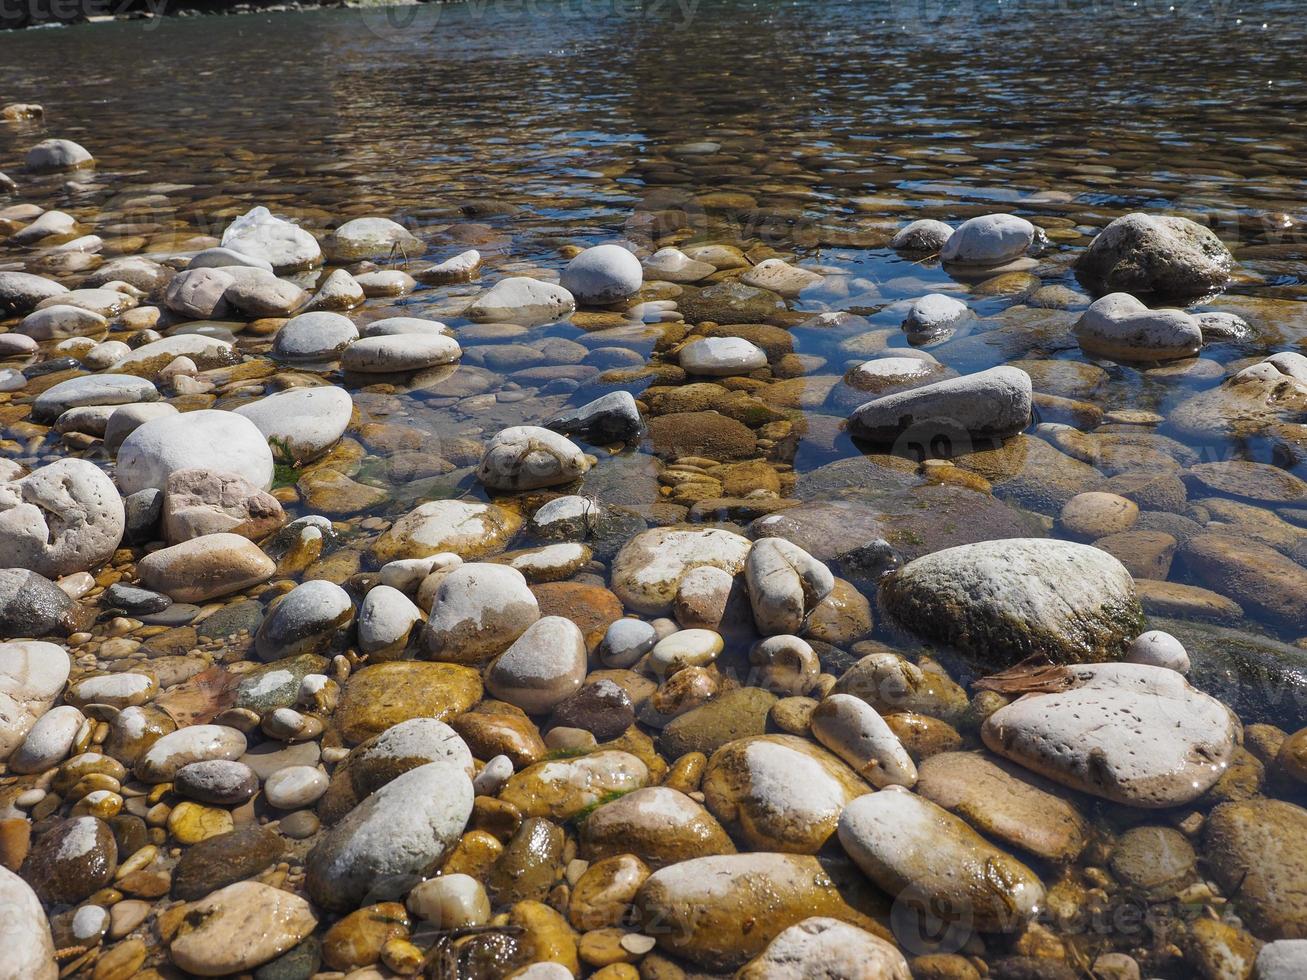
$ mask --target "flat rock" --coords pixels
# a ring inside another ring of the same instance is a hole
[[[989,715],[981,729],[985,743],[992,751],[1066,786],[1131,806],[1157,808],[1182,805],[1198,797],[1223,774],[1235,749],[1235,721],[1222,703],[1190,686],[1179,672],[1158,667],[1123,663],[1086,665],[1069,669],[1069,689],[1052,693],[1027,695]]]
[[[1202,329],[1197,319],[1181,310],[1152,310],[1129,293],[1118,292],[1107,295],[1096,301],[1082,314],[1075,327],[1076,335],[1082,349],[1089,355],[1123,361],[1171,361],[1195,356],[1203,344]]]
[[[33,400],[32,412],[34,421],[50,423],[71,408],[96,405],[101,406],[158,401],[159,394],[153,383],[146,379],[128,376],[106,375],[92,375],[73,378],[56,384],[45,390]]]
[[[178,470],[200,468],[236,474],[260,489],[269,489],[273,478],[273,456],[264,436],[250,420],[233,412],[207,409],[153,418],[143,423],[122,441],[117,458],[116,480],[125,495],[150,487],[164,489],[169,475]]]
[[[622,548],[612,565],[612,588],[628,609],[647,615],[664,615],[669,613],[683,577],[694,568],[711,565],[734,575],[742,570],[751,547],[749,539],[728,531],[716,529],[655,528],[637,535]]]
[[[762,951],[783,930],[813,916],[831,917],[885,937],[887,932],[870,917],[877,911],[849,874],[840,872],[812,856],[763,852],[699,857],[655,871],[641,887],[634,901],[643,922],[661,922],[656,938],[661,949],[714,973],[731,972]]]
[[[953,453],[970,448],[972,440],[1010,437],[1030,424],[1032,391],[1029,374],[1016,368],[998,367],[975,374],[937,382],[875,399],[859,407],[850,418],[850,427],[855,435],[876,442],[908,446],[918,443],[930,448],[942,438],[951,440]]]
[[[986,932],[1018,932],[1041,910],[1045,889],[1037,876],[1020,861],[986,841],[962,820],[925,799],[898,787],[861,797],[846,808],[839,821],[838,835],[842,846],[870,879],[901,903],[926,903],[931,917]]]
[[[501,552],[522,525],[523,519],[516,511],[496,505],[466,500],[436,500],[422,504],[395,522],[377,541],[373,548],[373,558],[380,563],[403,559],[423,558],[451,551],[468,561]]]
[[[1307,932],[1307,860],[1300,843],[1307,831],[1307,810],[1282,800],[1259,799],[1219,804],[1210,814],[1204,828],[1204,849],[1213,878],[1232,899],[1240,918],[1260,937],[1270,940],[1301,939]]]
[[[137,572],[145,587],[168,594],[175,602],[199,602],[236,592],[268,580],[276,570],[276,563],[249,539],[233,533],[214,533],[190,540],[150,553],[137,563]]]
[[[262,883],[242,881],[218,890],[190,906],[169,948],[173,962],[184,971],[201,976],[222,976],[248,972],[282,955],[310,935],[317,925],[317,919],[309,903],[298,896]]]
[[[468,710],[482,698],[482,684],[479,672],[469,667],[453,664],[416,661],[394,661],[367,666],[351,675],[344,688],[334,720],[335,725],[346,744],[357,744],[375,736],[400,723],[416,718],[449,719]]]

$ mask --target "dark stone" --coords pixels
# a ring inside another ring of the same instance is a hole
[[[635,715],[631,698],[625,690],[611,680],[604,679],[582,686],[578,691],[556,706],[548,727],[571,727],[591,732],[597,741],[602,742],[617,738],[634,723]]]
[[[777,697],[761,688],[747,687],[730,691],[716,699],[691,710],[673,719],[658,736],[658,749],[665,758],[676,759],[688,752],[701,752],[709,756],[727,742],[750,736],[765,734],[768,714]]]
[[[77,609],[75,602],[62,590],[51,581],[33,571],[20,568],[0,568],[0,638],[21,637],[37,638],[52,635],[65,636],[76,629]]]
[[[182,796],[203,803],[226,807],[239,805],[250,799],[259,791],[259,781],[257,775],[247,766],[240,762],[216,759],[190,763],[178,769],[174,778],[174,790]]]
[[[29,380],[49,374],[66,371],[81,370],[81,364],[77,359],[70,357],[62,357],[51,359],[22,368],[22,373]]]
[[[254,971],[254,980],[307,980],[318,972],[321,962],[321,942],[317,937],[311,936],[281,956],[265,964]]]
[[[74,905],[111,882],[117,867],[118,849],[114,835],[108,824],[94,817],[84,816],[60,821],[34,843],[21,869],[21,875],[33,888],[40,899],[49,904]]]
[[[252,635],[256,632],[263,618],[263,607],[257,600],[245,600],[230,604],[207,618],[197,626],[197,635],[203,639],[223,639],[245,630]]]
[[[172,600],[166,595],[149,590],[120,583],[114,583],[105,592],[105,603],[107,608],[130,615],[160,612],[172,604]]]
[[[126,525],[125,540],[130,543],[143,543],[157,539],[162,514],[163,494],[159,488],[146,488],[124,498],[125,521]]]
[[[202,841],[184,852],[175,869],[172,881],[172,894],[175,899],[195,901],[222,887],[244,880],[266,869],[282,856],[285,843],[277,834],[258,826],[248,826]]]
[[[552,430],[595,444],[605,444],[617,442],[632,444],[639,442],[645,427],[634,399],[627,391],[615,391],[576,408],[563,410],[544,424]]]
[[[559,826],[543,818],[529,818],[524,820],[491,870],[486,883],[488,893],[494,905],[505,906],[528,900],[543,901],[556,882],[562,861],[565,835]]]

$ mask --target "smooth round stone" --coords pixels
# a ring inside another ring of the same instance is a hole
[[[650,279],[676,283],[690,283],[702,280],[716,271],[716,267],[708,262],[694,259],[681,250],[671,246],[666,246],[658,250],[642,263],[643,272],[647,274]]]
[[[34,571],[20,568],[0,568],[0,635],[38,637],[54,634],[63,635],[71,631],[78,618],[78,608],[69,592]]]
[[[334,720],[335,726],[347,744],[359,743],[399,723],[416,718],[446,719],[467,711],[481,699],[483,692],[480,673],[472,668],[455,664],[414,661],[393,661],[366,666],[352,674],[344,688]]]
[[[28,379],[21,371],[14,369],[4,368],[0,370],[0,392],[6,392],[19,391],[26,387]]]
[[[832,694],[818,704],[810,719],[810,727],[817,740],[841,758],[878,789],[894,785],[910,788],[917,783],[917,770],[902,743],[878,712],[862,699],[846,694]]]
[[[486,671],[486,687],[494,696],[532,714],[545,714],[579,689],[586,676],[587,656],[585,639],[579,628],[569,619],[559,616],[546,616],[531,624]]]
[[[0,905],[5,911],[0,917],[0,948],[4,948],[6,968],[14,980],[57,980],[59,973],[49,921],[39,899],[29,884],[18,875],[0,865]]]
[[[896,788],[864,796],[850,804],[839,821],[839,838],[842,846],[869,878],[897,900],[925,903],[932,918],[988,932],[1017,932],[1041,909],[1045,891],[1037,876],[1021,862],[990,844],[957,817],[906,790]]]
[[[474,789],[477,795],[486,795],[495,796],[509,778],[513,775],[514,767],[511,759],[506,755],[501,754],[492,758],[474,778]]]
[[[998,265],[1022,256],[1036,239],[1036,229],[1028,220],[1009,214],[993,214],[976,217],[963,222],[953,233],[940,251],[940,259],[946,263],[986,266]]]
[[[400,880],[432,873],[462,833],[473,810],[472,782],[464,770],[444,762],[433,762],[405,772],[367,797],[319,841],[307,858],[307,889],[316,904],[331,910],[354,909],[365,897],[382,898],[387,890],[402,894],[409,886]],[[382,884],[388,880],[395,881],[388,889]]]
[[[912,974],[903,955],[893,943],[859,927],[831,918],[812,916],[784,930],[769,943],[766,949],[736,974],[736,980],[811,980],[818,977],[854,977],[879,980],[911,980]]]
[[[531,326],[562,320],[575,311],[576,300],[568,290],[560,286],[526,277],[509,277],[499,281],[490,289],[476,297],[464,313],[475,322],[505,322]]]
[[[117,456],[116,479],[124,495],[151,487],[164,488],[170,475],[178,470],[198,468],[232,473],[265,490],[271,486],[274,472],[273,456],[265,438],[253,422],[233,412],[206,409],[155,418],[145,422],[124,439]]]
[[[764,259],[745,271],[741,276],[739,281],[751,286],[772,291],[784,297],[797,297],[804,291],[820,284],[823,280],[823,276],[810,270],[795,266],[779,258]]]
[[[338,313],[326,311],[316,311],[301,314],[286,321],[276,333],[273,343],[273,356],[286,361],[311,361],[333,359],[360,337],[358,331],[350,319]]]
[[[406,316],[385,318],[369,322],[364,328],[362,334],[364,338],[380,336],[409,335],[452,336],[453,332],[447,325],[440,321]]]
[[[1030,423],[1033,394],[1030,375],[1018,368],[1004,366],[881,396],[861,406],[850,416],[849,427],[859,437],[882,444],[904,441],[928,444],[938,438],[961,440],[1005,439],[1023,431]]]
[[[490,440],[477,471],[477,478],[488,488],[510,491],[535,489],[573,482],[590,470],[591,461],[577,446],[564,436],[543,427],[524,425],[503,429]]]
[[[43,302],[57,296],[62,297],[69,294],[69,290],[60,284],[42,276],[19,272],[5,271],[0,273],[0,312],[12,315],[26,314]]]
[[[475,501],[463,500],[437,500],[423,503],[394,523],[378,540],[373,549],[373,556],[378,562],[385,563],[399,559],[420,559],[444,553],[453,553],[464,560],[471,560],[502,551],[506,543],[522,527],[522,518],[515,510]]]
[[[319,653],[328,648],[342,631],[347,629],[353,618],[354,610],[351,597],[343,588],[325,580],[311,580],[297,586],[279,600],[260,625],[255,638],[256,649],[261,659],[268,661],[310,653]]]
[[[182,969],[200,976],[222,976],[247,972],[285,953],[313,932],[318,921],[309,903],[298,896],[262,883],[242,881],[218,890],[196,902],[169,947],[173,962]]]
[[[422,635],[423,645],[431,658],[456,663],[476,663],[503,652],[539,618],[538,602],[520,572],[506,566],[486,563],[466,563],[448,573],[439,584],[427,623]]]
[[[429,762],[445,762],[462,769],[470,775],[474,772],[473,757],[465,742],[447,724],[430,717],[417,717],[398,722],[359,744],[334,771],[318,811],[324,822],[331,825],[347,814],[357,803],[401,773]]]
[[[953,297],[938,293],[930,293],[913,302],[900,326],[914,343],[926,340],[943,339],[974,318],[974,314],[965,303]]]
[[[229,533],[212,533],[149,554],[137,562],[137,571],[143,585],[153,590],[166,593],[176,602],[200,602],[232,593],[266,581],[276,571],[276,565],[257,545],[240,535]]]
[[[551,726],[572,728],[590,732],[600,742],[616,739],[634,723],[635,717],[631,695],[615,681],[604,678],[584,685],[577,692],[555,706],[550,721]]]
[[[84,677],[72,682],[65,692],[65,700],[84,706],[90,704],[103,704],[119,709],[143,704],[158,692],[157,680],[149,674],[129,672],[119,672]]]
[[[214,247],[202,250],[192,257],[188,264],[187,269],[208,268],[251,268],[273,273],[273,265],[264,259],[248,255],[224,247]]]
[[[761,735],[729,741],[711,756],[701,784],[707,809],[751,849],[815,854],[827,843],[845,806],[868,790],[867,784],[838,758],[807,739],[788,735]]]
[[[289,389],[237,408],[234,412],[251,420],[268,441],[283,455],[294,461],[303,462],[317,458],[334,446],[348,427],[353,409],[353,400],[348,392],[334,385]]]
[[[911,222],[897,232],[890,242],[890,247],[897,250],[933,253],[941,250],[953,234],[954,229],[944,222],[932,219],[919,219]]]
[[[1182,674],[1188,674],[1190,667],[1190,658],[1182,643],[1169,633],[1159,630],[1151,630],[1139,635],[1131,644],[1124,659],[1130,663],[1149,665],[1174,670]]]
[[[111,557],[122,538],[127,523],[122,501],[108,476],[94,464],[82,459],[68,458],[52,463],[10,483],[0,483],[0,550],[5,554],[5,563],[32,570],[52,579],[96,567]]]
[[[354,260],[368,258],[386,258],[394,254],[402,255],[421,248],[421,242],[400,224],[384,217],[361,217],[345,222],[329,235],[325,242],[326,250],[334,260]]]
[[[272,215],[266,207],[258,206],[234,220],[225,230],[220,243],[222,247],[268,262],[276,273],[304,270],[318,264],[322,261],[321,249],[313,235],[290,222]]]
[[[643,280],[643,274],[639,260],[627,249],[615,244],[603,244],[586,249],[571,260],[561,273],[560,285],[571,293],[577,302],[590,305],[605,305],[624,300],[639,290]]]
[[[157,401],[160,393],[148,379],[125,375],[88,375],[74,378],[55,384],[37,396],[32,405],[32,416],[35,421],[50,424],[66,411],[72,408],[96,405],[102,406]]]
[[[1307,939],[1281,939],[1266,944],[1258,953],[1255,969],[1256,980],[1294,980],[1307,975]]]
[[[210,760],[236,760],[246,753],[247,743],[244,734],[233,728],[219,725],[203,724],[183,728],[163,736],[152,744],[135,765],[135,773],[143,782],[156,783],[171,781],[182,767],[192,763]]]
[[[108,929],[109,923],[109,912],[100,906],[92,905],[86,905],[81,907],[75,912],[71,926],[74,939],[84,942],[91,940],[98,941]]]
[[[42,901],[52,904],[74,905],[111,882],[117,866],[118,852],[112,831],[107,823],[93,816],[78,816],[60,821],[33,843],[22,868],[23,877],[30,882]]]
[[[1075,334],[1082,349],[1089,355],[1124,361],[1172,361],[1193,357],[1203,345],[1202,323],[1182,310],[1151,310],[1130,293],[1118,292],[1102,297],[1089,306],[1075,325]]]
[[[677,631],[658,641],[650,650],[647,663],[649,669],[659,678],[666,678],[687,667],[702,667],[713,663],[724,648],[724,640],[719,633],[706,629],[689,629]]]
[[[536,763],[511,777],[501,791],[500,799],[512,804],[529,817],[542,817],[561,822],[602,801],[606,795],[623,793],[644,787],[649,781],[649,769],[643,761],[630,753],[618,750],[601,750],[576,758]]]
[[[787,928],[812,916],[830,917],[881,933],[884,929],[847,902],[843,894],[854,882],[833,874],[813,856],[781,853],[749,853],[696,857],[656,871],[642,885],[633,904],[643,917],[639,921],[664,923],[657,937],[661,948],[716,975],[729,974],[763,951],[771,939]]]
[[[1071,788],[1130,806],[1156,808],[1184,805],[1201,795],[1223,774],[1235,750],[1235,722],[1224,704],[1190,686],[1178,672],[1160,667],[1128,663],[1088,664],[1073,669],[1070,689],[1024,697],[990,714],[981,729],[984,742],[992,751]]]
[[[767,355],[762,349],[749,341],[738,337],[708,337],[688,344],[680,350],[679,364],[689,374],[711,376],[728,376],[744,374],[766,367]]]
[[[317,815],[310,810],[300,810],[295,812],[288,814],[279,821],[278,829],[283,836],[293,840],[301,840],[309,838],[318,832],[321,827],[321,822]]]
[[[119,406],[113,412],[106,423],[104,434],[104,445],[107,450],[116,451],[130,434],[147,421],[158,417],[178,415],[177,407],[167,402],[146,402]]]
[[[49,173],[75,170],[93,167],[95,162],[90,152],[74,141],[65,139],[46,139],[36,144],[28,150],[25,159],[25,166],[28,171],[34,173]]]
[[[828,568],[797,545],[784,538],[767,536],[755,543],[746,560],[744,568],[754,620],[759,632],[764,635],[798,634],[802,631],[809,614],[833,591],[835,579]]]
[[[1097,491],[1091,491],[1075,495],[1063,506],[1060,516],[1060,522],[1068,535],[1079,540],[1090,541],[1129,530],[1139,518],[1139,507],[1135,502],[1116,494]]]
[[[642,657],[651,650],[658,640],[658,634],[652,625],[642,620],[626,618],[614,621],[608,628],[598,650],[598,656],[605,666],[615,668],[627,668],[632,666]]]
[[[409,894],[406,902],[408,910],[437,929],[445,930],[480,925],[488,921],[491,914],[491,907],[484,888],[480,882],[466,874],[456,873],[441,876],[418,884]]]
[[[344,370],[360,373],[390,373],[414,371],[455,362],[461,357],[462,351],[456,339],[440,334],[421,334],[406,333],[365,337],[352,343],[341,356],[341,365]]]
[[[103,334],[108,331],[109,323],[107,318],[95,312],[67,304],[57,304],[40,308],[27,315],[18,326],[11,342],[29,339],[34,345],[38,341]]]
[[[266,780],[264,786],[264,797],[270,805],[280,810],[292,810],[310,806],[318,800],[327,790],[328,778],[320,768],[308,766],[291,766],[275,773]]]
[[[20,333],[0,333],[0,358],[6,359],[14,357],[25,357],[36,352],[38,348],[38,342],[31,337]]]
[[[381,270],[359,274],[353,278],[362,289],[365,297],[397,297],[411,292],[417,284],[416,280],[406,272],[396,270]]]
[[[638,789],[595,809],[580,826],[581,856],[592,861],[624,854],[633,854],[654,867],[661,867],[708,854],[735,853],[735,846],[720,823],[698,802],[681,792],[665,786]]]
[[[7,759],[22,743],[38,719],[48,711],[64,688],[70,669],[69,656],[61,646],[43,641],[28,640],[0,643],[0,760]]]
[[[54,767],[68,755],[87,720],[79,709],[70,705],[64,705],[54,708],[37,720],[18,749],[8,760],[8,771],[19,774],[40,773]]]
[[[357,622],[357,629],[360,649],[363,653],[375,656],[396,653],[404,648],[414,627],[421,619],[421,610],[401,591],[386,585],[378,585],[368,591],[360,607]]]
[[[259,784],[257,775],[244,763],[228,759],[212,759],[184,765],[177,770],[173,780],[175,790],[180,794],[198,802],[220,806],[238,806],[251,798],[258,792]]]
[[[676,528],[656,528],[638,534],[625,544],[612,563],[612,589],[626,608],[638,613],[658,616],[670,613],[682,579],[691,569],[710,564],[733,576],[742,570],[752,545],[749,539],[729,531],[718,529],[691,530]]]

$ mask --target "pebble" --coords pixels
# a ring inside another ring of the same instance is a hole
[[[834,589],[834,577],[826,566],[798,546],[783,538],[768,537],[755,542],[745,562],[744,570],[756,628],[764,635],[799,634],[813,611]]]
[[[211,724],[189,726],[164,735],[153,743],[136,762],[134,769],[138,778],[147,783],[161,783],[173,780],[178,770],[191,763],[217,759],[235,760],[244,755],[247,745],[245,737],[240,731],[229,727]]]
[[[879,397],[861,406],[850,416],[849,425],[856,435],[874,442],[930,446],[935,439],[951,440],[954,450],[970,445],[970,440],[1001,439],[1015,435],[1028,426],[1031,417],[1032,393],[1030,376],[1020,369],[1004,366],[961,377],[939,381],[916,388]]]
[[[658,640],[657,631],[648,623],[637,619],[623,618],[615,621],[608,627],[598,650],[598,655],[605,666],[615,668],[626,668],[632,666],[651,650]]]
[[[585,249],[570,261],[561,273],[560,286],[571,294],[577,303],[600,306],[615,303],[625,299],[637,292],[642,284],[643,275],[639,260],[627,248],[614,244],[603,244]]]
[[[174,789],[177,793],[199,802],[221,806],[237,806],[252,798],[259,790],[258,776],[246,764],[230,759],[211,759],[184,765],[177,769],[173,778]]]
[[[910,788],[917,783],[917,769],[900,741],[877,712],[862,699],[846,694],[832,694],[820,702],[812,713],[810,724],[812,733],[820,742],[850,765],[871,784],[879,789],[893,784]]]
[[[431,614],[422,633],[423,646],[431,658],[461,663],[477,663],[503,652],[540,617],[539,605],[521,573],[507,566],[473,562],[459,566],[445,576],[437,588]]]
[[[8,759],[23,742],[35,724],[53,705],[66,683],[70,669],[69,655],[58,645],[41,640],[0,642],[0,760]]]
[[[353,601],[344,589],[333,583],[315,579],[298,585],[278,601],[261,623],[255,637],[255,648],[264,661],[325,652],[341,634],[349,629],[354,617]]]
[[[763,350],[747,340],[737,337],[708,337],[688,344],[680,350],[679,365],[687,372],[694,375],[713,376],[743,375],[767,367],[767,355]]]
[[[960,224],[953,232],[940,250],[940,260],[946,263],[981,266],[996,266],[1023,256],[1035,241],[1036,229],[1028,220],[1009,214],[991,214],[968,219]]]
[[[311,806],[327,791],[328,781],[326,774],[316,767],[304,766],[290,766],[275,773],[267,779],[264,785],[264,795],[269,805],[281,810],[293,810]]]
[[[358,330],[350,319],[336,312],[318,311],[303,313],[288,319],[278,330],[274,337],[272,352],[274,357],[287,361],[326,361],[335,359],[340,353],[359,338]]]
[[[825,976],[877,978],[875,980],[911,980],[912,974],[903,955],[894,944],[866,930],[832,918],[813,916],[787,928],[777,935],[760,954],[743,967],[735,976],[740,980],[805,980]]]
[[[1160,630],[1152,630],[1141,634],[1132,641],[1124,659],[1130,663],[1141,664],[1174,670],[1181,674],[1188,674],[1191,665],[1189,656],[1181,642],[1170,634]]]
[[[517,276],[503,279],[475,299],[464,313],[477,323],[504,322],[533,326],[565,319],[575,311],[576,301],[572,294],[564,287],[526,277]]]
[[[488,488],[509,491],[528,490],[569,483],[583,476],[590,469],[591,461],[567,438],[551,430],[536,426],[514,426],[500,431],[488,444],[477,471],[477,478]]]
[[[585,679],[587,663],[586,642],[580,630],[570,619],[559,616],[545,616],[533,623],[487,668],[485,683],[491,694],[531,714],[546,713],[575,693]]]
[[[439,930],[448,930],[480,925],[488,921],[491,914],[491,907],[483,885],[469,875],[456,873],[443,875],[421,883],[409,892],[406,902],[409,911]]]
[[[348,392],[335,386],[325,385],[316,387],[296,388],[274,394],[234,409],[236,413],[250,419],[278,453],[295,462],[302,463],[318,458],[329,450],[340,440],[349,424],[353,410],[353,402]]]
[[[143,585],[150,589],[164,593],[177,602],[200,602],[233,593],[263,582],[270,578],[276,570],[276,564],[256,545],[248,539],[234,533],[214,533],[150,553],[137,563],[137,571]]]
[[[407,333],[364,337],[351,343],[340,356],[343,370],[366,374],[408,372],[455,363],[462,355],[462,351],[457,341],[451,337],[439,334],[417,334]]]
[[[401,653],[406,646],[413,628],[422,618],[421,610],[401,591],[388,585],[379,585],[369,590],[359,608],[357,627],[360,650],[376,659],[388,659]]]
[[[272,215],[266,207],[258,206],[237,218],[225,230],[221,239],[221,246],[244,255],[269,263],[278,274],[306,269],[321,263],[322,255],[318,242],[310,233],[290,222]]]

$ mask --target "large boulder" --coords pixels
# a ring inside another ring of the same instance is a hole
[[[1157,216],[1135,212],[1114,220],[1093,241],[1076,263],[1077,275],[1093,288],[1181,300],[1198,298],[1223,287],[1229,281],[1233,258],[1216,234],[1187,218],[1172,216]]]
[[[878,598],[883,612],[900,627],[927,639],[951,645],[994,666],[1006,666],[1038,652],[1065,664],[1120,659],[1130,641],[1143,630],[1143,614],[1130,574],[1116,558],[1091,546],[1064,541],[1020,538],[961,545],[918,558],[882,580]]]
[[[126,519],[123,502],[109,477],[90,461],[66,457],[10,483],[0,483],[0,548],[6,556],[6,563],[54,578],[94,568],[110,558],[123,537]]]
[[[154,418],[141,425],[125,438],[118,452],[116,475],[118,484],[125,495],[151,487],[163,489],[169,476],[178,470],[200,468],[236,474],[259,489],[268,489],[272,484],[274,469],[272,453],[264,436],[251,420],[233,412],[217,410],[199,410]]]

